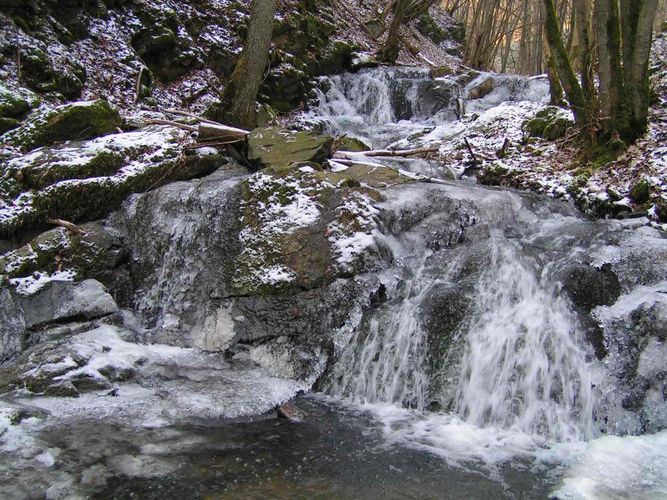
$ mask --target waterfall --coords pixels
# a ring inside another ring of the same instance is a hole
[[[424,368],[426,352],[425,337],[418,315],[418,308],[430,289],[429,280],[423,276],[426,258],[422,258],[415,270],[405,269],[409,276],[393,290],[398,296],[387,304],[382,305],[377,314],[373,315],[357,330],[347,349],[343,352],[340,360],[335,366],[327,388],[328,392],[339,397],[349,397],[358,402],[368,403],[389,402],[421,410],[425,407],[428,380]]]
[[[591,378],[586,360],[588,351],[576,317],[545,276],[540,276],[530,263],[520,259],[513,245],[501,245],[495,237],[492,241],[492,265],[482,276],[475,292],[476,310],[466,334],[466,346],[461,365],[461,376],[457,392],[456,412],[468,422],[481,427],[492,426],[535,434],[554,441],[571,441],[591,438],[593,431],[593,401],[591,389]]]
[[[586,440],[593,436],[593,398],[589,359],[590,354],[576,317],[549,278],[548,266],[541,269],[536,259],[520,252],[521,243],[495,234],[488,243],[489,264],[479,275],[470,297],[474,305],[456,334],[464,346],[458,360],[459,372],[455,387],[446,388],[453,396],[453,415],[478,428],[493,428],[533,435],[550,442]],[[394,297],[382,306],[370,311],[359,323],[350,342],[334,366],[324,386],[326,393],[364,403],[387,403],[423,411],[428,407],[430,386],[427,345],[422,306],[435,284],[450,284],[460,270],[462,258],[454,258],[443,268],[428,266],[429,255],[424,255],[417,263],[408,266],[403,279],[387,293]],[[449,366],[439,366],[435,370],[446,370]]]

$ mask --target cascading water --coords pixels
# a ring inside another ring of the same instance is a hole
[[[518,243],[496,234],[489,243],[490,262],[486,271],[480,274],[469,298],[476,304],[457,333],[464,346],[459,365],[456,388],[444,387],[445,392],[454,392],[453,412],[466,422],[480,428],[489,427],[533,435],[548,442],[572,441],[591,438],[593,434],[593,402],[590,355],[576,317],[550,280],[547,271],[541,274],[537,261],[521,254]],[[389,403],[424,411],[436,394],[429,394],[429,372],[426,334],[423,328],[423,303],[436,284],[451,284],[452,278],[460,271],[461,259],[454,258],[444,268],[434,269],[426,265],[429,255],[425,255],[389,293],[396,296],[372,312],[360,322],[348,346],[341,354],[324,387],[328,393],[364,403]],[[436,372],[450,367],[435,367]]]
[[[429,255],[400,258],[402,271],[406,276],[387,289],[391,299],[364,317],[323,385],[328,393],[365,403],[389,403],[424,411],[434,399],[449,400],[447,407],[471,425],[521,432],[553,442],[586,439],[593,436],[593,399],[587,349],[575,315],[535,259],[521,254],[521,243],[496,235],[489,242],[490,263],[486,271],[477,276],[477,284],[468,294],[476,305],[456,332],[447,363],[457,364],[458,374],[451,376],[452,366],[434,367],[429,355],[422,306],[436,283],[451,283],[461,259],[454,259],[436,270],[427,266]],[[321,92],[318,117],[329,131],[350,133],[386,147],[418,130],[449,127],[456,130],[454,110],[465,91],[455,79],[431,80],[425,70],[376,69],[330,78],[327,94]],[[542,80],[496,76],[496,90],[483,100],[476,100],[470,107],[479,110],[492,107],[499,100],[532,98],[542,101],[546,92]],[[439,389],[428,379],[440,376],[443,369],[448,371],[449,382]]]
[[[553,441],[568,441],[591,438],[593,433],[593,403],[591,376],[586,357],[590,355],[574,314],[545,275],[540,276],[530,263],[519,258],[516,249],[503,238],[493,238],[491,267],[483,274],[475,291],[476,311],[466,334],[466,346],[461,365],[461,377],[457,392],[456,412],[467,421],[480,427],[493,426],[538,435]]]
[[[342,353],[340,361],[334,368],[327,390],[332,394],[353,399],[365,403],[390,402],[421,410],[425,407],[428,382],[424,367],[426,355],[425,333],[421,327],[418,315],[418,309],[430,288],[429,279],[424,276],[425,256],[414,269],[406,269],[407,276],[405,281],[400,281],[394,292],[398,296],[389,303],[381,306],[381,313],[372,316],[362,328],[358,328],[347,349]]]

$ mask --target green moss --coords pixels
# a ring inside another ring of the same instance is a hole
[[[30,118],[18,128],[3,135],[2,140],[20,148],[25,151],[60,141],[86,139],[112,133],[121,125],[122,121],[118,111],[106,101],[101,100],[87,102],[67,104],[53,109],[44,111]]]
[[[523,127],[532,137],[540,137],[551,141],[556,140],[565,136],[569,127],[573,125],[572,120],[565,116],[562,109],[554,106],[550,106],[537,112],[533,118],[524,122]]]
[[[651,184],[647,180],[643,179],[633,185],[630,191],[630,196],[636,204],[643,204],[649,201],[651,192]]]
[[[338,149],[342,151],[349,151],[356,152],[369,151],[371,148],[360,139],[347,136],[344,136],[338,143]]]
[[[27,89],[11,90],[0,83],[0,117],[5,118],[16,118],[23,115],[33,108],[39,105],[39,98],[33,93]]]
[[[12,118],[4,117],[0,117],[0,134],[4,134],[6,132],[14,129],[20,126],[20,121],[16,119]]]
[[[333,138],[329,136],[316,134],[312,132],[304,131],[296,132],[274,127],[254,129],[248,136],[248,159],[250,163],[258,167],[287,167],[294,163],[299,163],[312,161],[319,163],[330,157]]]
[[[428,13],[424,13],[419,18],[416,26],[419,32],[431,39],[434,43],[439,44],[448,38],[448,34],[438,25]]]
[[[124,158],[122,154],[109,151],[101,151],[88,161],[80,163],[57,163],[46,162],[40,165],[23,169],[21,178],[23,186],[28,189],[41,189],[63,180],[72,179],[83,179],[93,177],[98,177],[111,175],[117,172],[123,162]]]

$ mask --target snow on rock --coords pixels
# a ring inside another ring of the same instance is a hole
[[[39,291],[44,286],[48,283],[55,281],[74,281],[76,274],[71,270],[66,270],[62,271],[57,271],[51,274],[36,272],[32,275],[27,277],[9,279],[10,283],[16,287],[16,291],[20,294],[27,295],[32,295]]]
[[[341,205],[336,208],[337,215],[335,220],[328,227],[329,239],[331,243],[338,266],[344,271],[351,271],[355,262],[369,250],[375,243],[374,235],[377,231],[377,226],[374,218],[380,211],[374,207],[370,198],[359,192],[352,192]]]

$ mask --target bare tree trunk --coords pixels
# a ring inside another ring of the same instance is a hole
[[[222,116],[227,121],[245,128],[254,128],[256,124],[256,99],[268,58],[273,28],[273,22],[276,10],[276,0],[252,0],[248,32],[242,52],[229,82],[224,90]]]
[[[650,94],[649,82],[648,61],[651,48],[653,24],[657,8],[658,0],[621,0],[621,22],[623,38],[623,56],[626,90],[632,90],[625,95],[629,98],[627,103],[629,115],[629,127],[625,134],[628,140],[634,140],[646,129]]]
[[[598,58],[599,94],[600,109],[602,113],[602,128],[609,139],[614,132],[626,130],[628,126],[628,121],[626,105],[624,101],[625,90],[624,73],[621,61],[621,32],[618,0],[595,0],[595,15]]]
[[[403,22],[406,10],[408,6],[408,0],[396,0],[395,3],[394,15],[388,32],[387,38],[378,56],[380,60],[390,63],[395,63],[398,57],[400,50],[400,28]]]
[[[544,19],[544,30],[549,49],[552,55],[555,68],[561,83],[569,101],[575,118],[575,123],[582,131],[589,138],[588,130],[591,124],[587,121],[590,115],[589,108],[585,95],[577,78],[573,70],[564,46],[559,26],[556,12],[553,0],[542,0]]]

